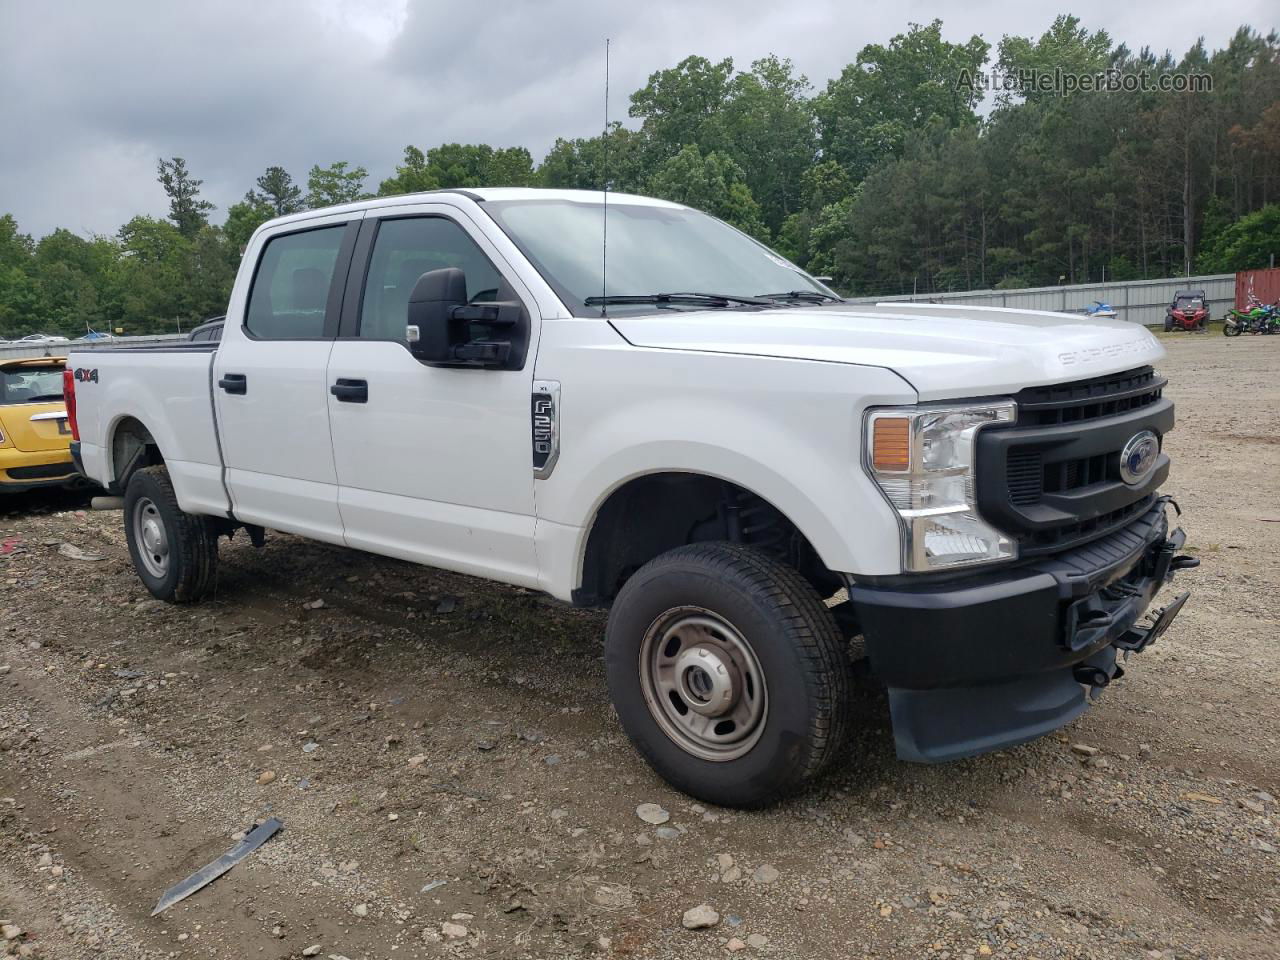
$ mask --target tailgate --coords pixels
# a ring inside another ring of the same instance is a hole
[[[71,437],[64,405],[59,403],[0,405],[0,432],[18,450],[24,452],[41,452],[67,448]]]

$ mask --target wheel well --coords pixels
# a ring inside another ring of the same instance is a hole
[[[631,480],[612,493],[598,511],[592,525],[584,555],[582,584],[574,594],[575,603],[586,606],[608,603],[637,569],[664,552],[691,543],[710,541],[729,541],[753,546],[799,571],[824,597],[834,594],[842,585],[838,577],[827,569],[805,537],[784,514],[764,499],[734,483],[699,474],[671,472],[647,475]]]
[[[136,418],[126,417],[118,423],[112,436],[111,447],[113,486],[119,493],[123,493],[132,474],[143,467],[163,464],[164,460],[158,445],[147,428]]]

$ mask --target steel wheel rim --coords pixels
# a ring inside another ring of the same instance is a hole
[[[740,758],[755,746],[763,732],[768,710],[767,686],[761,665],[747,639],[725,619],[703,608],[685,607],[667,611],[650,625],[641,644],[639,663],[642,691],[651,714],[665,735],[688,753],[705,760],[723,762]]]
[[[133,514],[133,532],[138,554],[144,568],[149,574],[158,579],[163,579],[169,570],[170,548],[166,527],[157,506],[150,498],[142,497],[135,504]]]

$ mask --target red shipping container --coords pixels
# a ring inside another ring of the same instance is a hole
[[[1238,310],[1245,310],[1252,296],[1265,304],[1275,303],[1280,297],[1280,268],[1271,268],[1236,272],[1235,286],[1235,305]]]

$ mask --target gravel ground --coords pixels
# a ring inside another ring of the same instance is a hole
[[[217,597],[193,608],[152,601],[129,568],[119,513],[84,513],[84,500],[61,495],[6,500],[0,519],[0,914],[0,952],[47,958],[251,958],[580,957],[959,958],[1280,958],[1280,705],[1275,560],[1280,532],[1280,339],[1184,336],[1166,341],[1180,425],[1166,443],[1176,463],[1171,484],[1202,567],[1180,577],[1194,596],[1169,633],[1087,714],[1056,737],[947,767],[911,767],[892,758],[885,698],[870,681],[859,681],[859,734],[837,770],[806,794],[763,813],[703,808],[662,784],[630,749],[606,701],[600,656],[604,618],[522,591],[278,535],[258,552],[240,537],[224,547]],[[285,830],[223,878],[155,919],[148,915],[163,890],[234,845],[233,837],[268,815],[283,819]],[[658,804],[669,817],[658,825],[636,815],[640,804]],[[102,559],[78,559],[58,553],[65,542]]]

